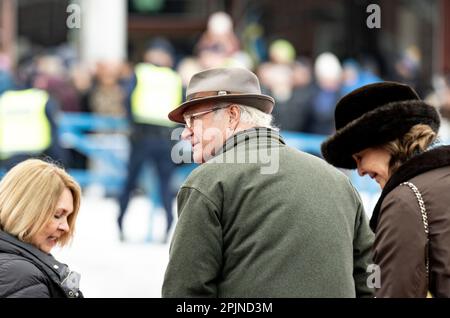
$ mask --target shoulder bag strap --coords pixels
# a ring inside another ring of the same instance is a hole
[[[414,193],[418,201],[419,206],[423,223],[425,232],[427,239],[427,244],[426,249],[427,247],[426,258],[426,270],[427,280],[429,276],[429,252],[428,254],[429,247],[428,249],[429,241],[429,234],[428,217],[427,212],[424,201],[420,192],[416,186],[413,183],[409,182],[404,182],[400,184],[402,185],[406,185],[411,188],[411,189]]]

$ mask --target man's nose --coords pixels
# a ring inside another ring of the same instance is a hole
[[[185,127],[182,132],[181,137],[182,140],[189,140],[193,134],[193,133],[192,129],[191,129],[186,126]]]

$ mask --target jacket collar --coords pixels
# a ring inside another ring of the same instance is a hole
[[[235,134],[231,137],[227,139],[224,145],[220,151],[216,155],[226,152],[234,148],[244,145],[254,144],[259,147],[265,145],[269,147],[273,146],[286,145],[283,139],[278,132],[272,129],[260,127],[256,127],[241,131]]]
[[[402,165],[399,168],[391,177],[386,184],[374,209],[370,222],[370,226],[375,233],[378,222],[381,205],[385,197],[394,189],[403,182],[407,181],[425,172],[447,166],[450,166],[450,146],[441,146],[425,152],[412,158]]]
[[[50,279],[57,285],[60,286],[69,297],[77,297],[78,289],[78,285],[73,283],[72,279],[79,280],[79,274],[70,271],[67,265],[59,262],[50,254],[45,253],[31,244],[21,241],[15,237],[1,230],[0,231],[0,251],[21,256],[31,261],[42,271],[47,274]],[[68,283],[73,285],[68,287]],[[69,277],[72,281],[68,282]]]
[[[40,250],[34,246],[28,243],[21,241],[15,237],[5,232],[0,230],[0,240],[8,243],[2,244],[1,249],[9,253],[18,255],[26,257],[31,259],[35,261],[37,260],[44,265],[59,277],[61,274],[61,270],[65,265],[55,260],[51,254],[47,254]]]

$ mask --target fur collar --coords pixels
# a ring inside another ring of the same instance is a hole
[[[375,207],[370,222],[370,226],[374,232],[375,232],[378,221],[381,205],[385,197],[395,188],[400,184],[413,178],[416,176],[426,172],[432,170],[446,166],[450,166],[450,146],[441,146],[416,156],[412,158],[402,165],[392,176],[387,182]]]

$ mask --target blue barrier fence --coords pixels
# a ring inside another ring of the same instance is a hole
[[[121,188],[126,177],[128,154],[128,143],[126,135],[128,132],[128,124],[126,120],[121,118],[102,116],[84,113],[63,113],[59,119],[59,133],[61,145],[66,148],[71,148],[76,150],[89,158],[90,167],[86,170],[78,169],[70,169],[70,173],[75,177],[82,187],[86,187],[92,185],[98,185],[103,187],[107,193],[117,193]]]

